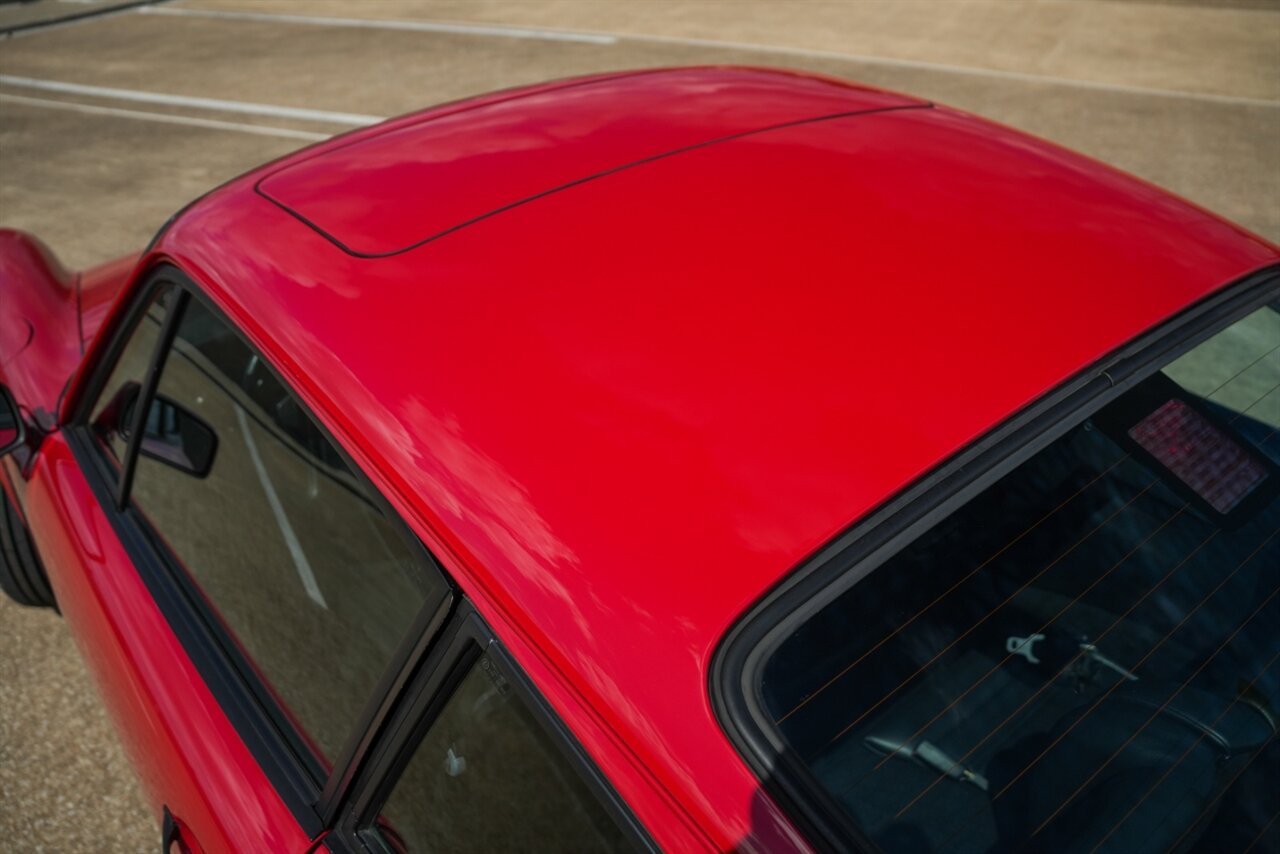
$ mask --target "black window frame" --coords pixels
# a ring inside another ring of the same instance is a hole
[[[805,764],[791,751],[766,710],[760,686],[765,665],[796,628],[927,531],[1046,446],[1176,358],[1238,320],[1280,298],[1280,265],[1270,265],[1217,290],[1100,360],[1016,414],[867,514],[791,571],[739,617],[717,646],[707,682],[713,709],[723,731],[763,785],[814,847],[821,851],[879,851],[878,847],[825,790]]]
[[[458,600],[454,615],[420,667],[360,778],[356,781],[327,841],[329,851],[366,854],[395,854],[373,823],[422,741],[458,688],[483,655],[488,655],[498,678],[503,679],[560,751],[566,762],[580,777],[637,852],[661,851],[566,725],[499,641],[472,603],[464,598]]]
[[[63,432],[68,444],[121,543],[164,616],[212,694],[302,828],[313,839],[331,825],[344,794],[381,731],[405,685],[432,640],[441,632],[458,592],[448,575],[293,387],[264,354],[199,286],[175,266],[164,264],[149,272],[132,291],[72,404]],[[135,423],[148,409],[187,301],[197,300],[238,337],[275,377],[340,456],[356,482],[417,558],[418,566],[439,592],[431,592],[381,676],[330,771],[324,768],[187,575],[183,567],[128,498],[143,431],[134,424],[125,458],[117,468],[108,450],[94,436],[88,419],[121,354],[156,296],[166,285],[175,289],[133,411]]]

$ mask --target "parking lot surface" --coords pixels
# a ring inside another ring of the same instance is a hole
[[[428,105],[494,89],[603,70],[691,64],[752,64],[808,69],[924,96],[1034,133],[1147,178],[1274,240],[1280,239],[1280,1],[1183,2],[955,0],[903,2],[616,2],[577,0],[463,2],[394,0],[184,0],[146,5],[86,0],[41,0],[0,7],[0,30],[16,29],[0,42],[0,227],[23,228],[41,236],[71,268],[85,267],[141,247],[172,212],[201,193],[265,160],[347,129]],[[0,602],[0,847],[17,851],[132,851],[154,849],[159,827],[146,808],[65,627],[55,614]]]

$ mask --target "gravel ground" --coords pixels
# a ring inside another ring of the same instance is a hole
[[[60,617],[49,611],[21,607],[0,596],[0,852],[152,852],[158,846],[158,831],[106,715],[93,684]]]

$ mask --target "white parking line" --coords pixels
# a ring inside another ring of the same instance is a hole
[[[169,94],[80,84],[0,74],[0,84],[11,86],[70,94],[84,95],[145,103],[150,103],[291,119],[361,126],[383,121],[385,117],[372,115],[326,111],[267,104]]]
[[[1239,106],[1280,108],[1280,101],[1267,99],[1155,88],[1005,70],[823,50],[696,38],[608,32],[546,30],[530,27],[505,27],[437,21],[420,21],[350,18],[192,9],[169,6],[145,6],[135,10],[140,14],[200,17],[299,24],[464,33],[607,44],[622,42],[643,42],[847,61],[882,66],[1086,89],[1106,92],[1201,101]]]
[[[130,0],[119,5],[87,9],[51,19],[37,20],[24,24],[13,25],[6,29],[0,29],[0,41],[11,39],[101,20],[133,12],[142,3],[168,2],[168,0]],[[99,0],[61,0],[61,2],[88,7],[99,7]]]
[[[0,101],[91,114],[104,115],[157,122],[190,126],[312,141],[328,139],[330,135],[297,130],[164,114],[43,99],[0,93]]]
[[[327,604],[321,592],[309,562],[290,523],[260,456],[257,446],[252,437],[248,421],[240,405],[235,405],[236,416],[254,467],[258,476],[269,505],[288,548],[307,595],[318,604],[327,609]]]
[[[588,33],[554,30],[542,28],[408,20],[404,19],[375,19],[248,12],[237,12],[166,7],[142,7],[136,11],[145,14],[216,18],[236,20],[392,30],[488,36],[607,45],[617,43],[618,37],[610,34]]]

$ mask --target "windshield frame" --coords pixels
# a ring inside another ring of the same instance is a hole
[[[1280,265],[1270,265],[1230,283],[1122,346],[1018,412],[863,517],[784,576],[735,622],[717,647],[709,674],[709,691],[714,713],[727,737],[773,799],[817,850],[879,851],[875,843],[834,800],[787,745],[764,706],[761,685],[765,666],[785,640],[802,624],[933,527],[1019,465],[1164,366],[1248,314],[1280,299]]]

